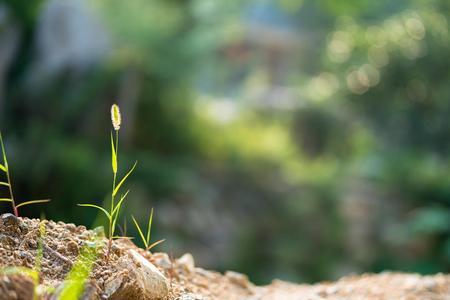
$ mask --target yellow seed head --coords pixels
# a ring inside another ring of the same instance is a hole
[[[121,116],[120,112],[119,107],[117,104],[113,104],[111,108],[111,116],[112,124],[114,128],[114,130],[118,131],[120,129],[121,121]]]

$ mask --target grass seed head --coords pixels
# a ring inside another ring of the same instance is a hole
[[[120,112],[119,107],[117,104],[113,104],[111,108],[111,116],[112,124],[114,128],[114,130],[118,131],[120,129],[121,121],[121,116]]]

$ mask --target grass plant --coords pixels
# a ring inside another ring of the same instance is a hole
[[[108,226],[108,247],[106,256],[108,261],[111,250],[112,240],[116,238],[115,234],[117,222],[123,202],[126,198],[130,190],[128,190],[120,196],[119,200],[117,202],[117,196],[122,186],[134,170],[137,164],[137,160],[132,167],[123,177],[120,181],[117,180],[118,170],[118,153],[119,133],[121,122],[121,116],[119,108],[115,103],[111,108],[111,118],[114,131],[114,136],[111,131],[111,164],[113,175],[111,198],[110,205],[106,208],[93,204],[78,204],[79,206],[96,208],[102,212],[107,218],[109,223]]]
[[[44,203],[49,202],[51,199],[33,200],[27,201],[17,204],[17,203],[14,197],[11,180],[10,170],[5,149],[1,132],[0,135],[0,142],[2,151],[3,163],[0,163],[0,170],[4,173],[6,177],[6,181],[0,181],[0,186],[4,186],[8,188],[9,198],[0,198],[0,202],[10,202],[15,216],[18,217],[19,215],[18,209],[21,207],[33,204]]]
[[[149,217],[146,234],[144,236],[144,233],[141,227],[137,221],[136,220],[134,216],[132,216],[132,219],[138,231],[142,241],[145,247],[145,250],[148,251],[157,245],[165,241],[165,239],[159,240],[151,244],[150,245],[151,237],[151,230],[153,218],[153,213],[154,211],[152,207]]]

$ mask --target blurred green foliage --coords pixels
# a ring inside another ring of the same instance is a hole
[[[110,104],[118,100],[124,116],[122,164],[131,165],[131,158],[140,160],[131,183],[130,208],[141,220],[150,206],[155,206],[154,235],[168,240],[160,249],[170,252],[192,251],[200,264],[220,269],[231,268],[249,274],[252,280],[262,284],[276,276],[285,279],[310,281],[334,278],[346,273],[390,269],[427,273],[450,270],[450,142],[449,33],[448,18],[450,7],[447,1],[349,1],[323,0],[223,1],[189,0],[89,1],[89,10],[108,36],[107,52],[86,67],[78,69],[74,56],[67,57],[75,63],[65,65],[53,73],[42,72],[36,66],[41,60],[38,49],[46,9],[58,1],[32,1],[33,5],[21,5],[22,1],[0,1],[11,12],[3,18],[18,28],[20,41],[7,69],[0,73],[0,123],[15,169],[12,175],[18,194],[48,196],[54,200],[44,211],[49,218],[89,225],[96,217],[94,212],[81,211],[74,203],[93,201],[101,205],[110,182],[108,137]],[[55,57],[69,41],[64,39],[48,56]],[[37,208],[25,208],[23,214],[38,215]],[[68,9],[68,16],[80,13],[77,9]],[[62,35],[72,32],[61,25]],[[87,42],[80,48],[87,49],[94,46]]]

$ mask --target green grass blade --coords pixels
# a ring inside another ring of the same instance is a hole
[[[140,227],[138,223],[134,217],[133,215],[132,218],[132,219],[137,229],[144,244],[147,249],[148,245],[148,244]]]
[[[113,220],[112,223],[112,231],[111,235],[113,236],[115,233],[116,229],[116,225],[117,217],[113,217],[112,220]]]
[[[0,165],[0,170],[5,171],[3,172],[7,172],[7,170],[5,166],[1,164]]]
[[[114,143],[112,132],[111,133],[111,142],[112,160],[112,169],[114,174],[118,173],[117,172],[117,167],[118,169],[117,162],[117,156],[115,148]]]
[[[114,218],[113,219],[111,227],[112,230],[111,235],[112,236],[114,236],[116,229],[115,224],[116,226],[116,220],[118,219]]]
[[[6,198],[0,198],[0,202],[12,202],[12,199]]]
[[[106,215],[109,220],[111,220],[111,215],[103,208],[99,206],[91,204],[77,204],[78,206],[85,207],[90,207],[95,208],[100,210]]]
[[[81,252],[69,273],[65,279],[63,285],[64,287],[58,297],[59,300],[76,300],[80,299],[84,291],[87,280],[88,281],[95,262],[98,256],[98,249],[91,249],[85,245],[81,250]],[[93,242],[97,243],[96,241]]]
[[[116,224],[120,211],[120,209],[124,200],[128,194],[129,193],[129,189],[124,195],[122,195],[120,200],[117,204],[113,210],[112,214],[111,212],[112,224],[112,236],[114,233],[116,228]]]
[[[117,216],[118,214],[118,213],[121,207],[123,201],[124,201],[128,194],[130,190],[129,190],[123,195],[122,195],[120,200],[117,204],[113,210],[114,211],[111,214],[111,216],[115,217],[114,216],[117,211]]]
[[[137,164],[137,161],[136,161],[133,166],[128,172],[122,179],[118,184],[114,190],[113,192],[113,196],[115,196],[119,190],[121,186],[132,172],[133,172]]]
[[[0,142],[2,150],[3,158],[3,166],[5,169],[5,173],[8,169],[8,164],[6,156],[6,153],[4,145],[2,135],[0,131]]]
[[[164,242],[165,240],[166,239],[162,239],[158,241],[157,241],[146,247],[146,249],[147,251]]]
[[[154,210],[153,207],[152,207],[147,228],[148,228],[147,231],[147,237],[146,235],[147,245],[150,242],[151,230],[153,215]]]
[[[39,227],[39,232],[38,247],[36,256],[35,261],[35,265],[34,270],[39,274],[40,274],[43,257],[43,250],[44,240],[46,233],[46,226],[45,221],[41,221],[40,220]],[[42,216],[41,219],[42,220]]]
[[[6,186],[10,186],[9,183],[5,182],[0,182],[0,185]]]
[[[17,205],[16,204],[16,208],[17,208],[28,205],[32,204],[45,203],[52,201],[49,199],[43,199],[41,200],[36,200],[28,201],[21,203]]]

